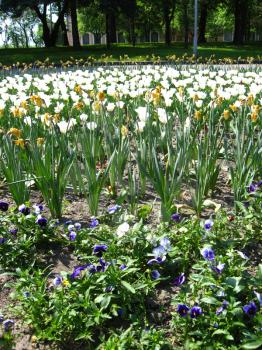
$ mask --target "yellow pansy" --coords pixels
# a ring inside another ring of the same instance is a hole
[[[62,282],[63,286],[66,287],[70,285],[70,282],[66,279],[65,278]]]

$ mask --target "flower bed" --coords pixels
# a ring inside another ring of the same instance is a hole
[[[0,79],[0,154],[2,192],[0,204],[0,267],[10,277],[6,287],[12,291],[7,303],[14,307],[1,306],[3,334],[0,339],[6,348],[19,338],[13,332],[15,325],[25,324],[32,343],[48,341],[51,347],[94,349],[163,349],[174,348],[255,349],[261,347],[261,268],[259,255],[261,248],[261,217],[262,133],[261,129],[262,69],[179,68],[157,66],[122,70],[116,68],[9,75]]]

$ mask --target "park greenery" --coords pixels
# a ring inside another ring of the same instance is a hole
[[[79,33],[91,32],[98,36],[106,34],[107,46],[117,42],[117,33],[121,33],[123,39],[134,46],[138,40],[145,42],[150,41],[150,31],[162,31],[165,44],[170,45],[172,41],[183,41],[186,49],[192,40],[194,5],[194,0],[91,0],[53,0],[25,0],[21,1],[11,0],[1,0],[1,21],[5,24],[1,28],[3,46],[8,47],[26,47],[30,45],[52,47],[61,44],[67,46],[69,45],[67,33],[68,29],[72,33],[73,45],[76,49],[80,47]],[[199,29],[199,42],[204,44],[207,40],[218,41],[224,32],[234,32],[233,43],[239,45],[255,39],[255,33],[261,34],[262,12],[262,6],[260,0],[199,0],[199,17],[198,21]],[[70,24],[65,20],[70,16]]]

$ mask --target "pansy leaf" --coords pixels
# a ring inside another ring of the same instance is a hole
[[[241,348],[242,349],[250,350],[253,349],[257,349],[261,348],[262,344],[262,339],[256,339],[258,340],[248,343],[244,344]]]
[[[205,297],[201,299],[202,302],[208,304],[216,305],[219,304],[218,300],[216,298],[212,297]]]
[[[135,294],[136,292],[136,291],[131,285],[130,283],[129,285],[129,283],[125,281],[121,281],[121,284],[128,290],[132,293]]]

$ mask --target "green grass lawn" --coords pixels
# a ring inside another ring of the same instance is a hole
[[[31,63],[37,60],[43,61],[47,58],[49,58],[51,62],[57,63],[61,60],[65,61],[71,58],[78,59],[82,58],[85,59],[91,56],[100,61],[102,55],[111,56],[110,61],[117,61],[122,56],[127,55],[133,61],[138,61],[145,60],[147,56],[151,56],[153,54],[163,59],[170,55],[175,55],[179,58],[185,54],[192,55],[192,47],[186,50],[184,48],[182,43],[177,43],[173,44],[169,47],[160,43],[150,44],[152,43],[145,43],[132,47],[131,45],[123,44],[114,44],[108,51],[104,45],[93,45],[83,46],[80,50],[75,50],[71,47],[43,48],[37,48],[5,49],[0,49],[0,62],[4,65],[10,65],[18,62],[22,63]],[[199,47],[199,56],[206,57],[210,57],[210,55],[215,55],[217,59],[224,58],[237,58],[241,56],[241,58],[262,56],[262,43],[251,44],[238,47],[231,44],[219,43],[208,43]]]

